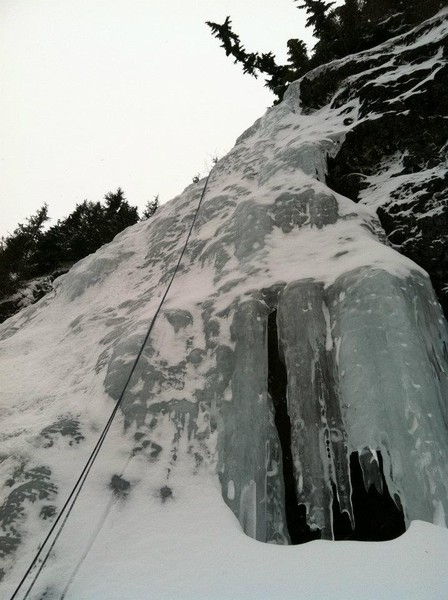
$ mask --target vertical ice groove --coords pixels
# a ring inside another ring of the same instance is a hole
[[[333,343],[331,327],[330,315],[328,307],[327,307],[325,302],[323,300],[322,305],[322,311],[325,319],[326,327],[326,349],[327,351],[331,351],[333,347]]]
[[[267,329],[268,309],[265,303],[257,299],[252,299],[236,306],[231,327],[231,334],[234,344],[235,368],[232,379],[232,399],[222,405],[223,423],[220,444],[220,477],[223,490],[228,490],[229,481],[233,481],[234,490],[233,497],[225,496],[226,501],[236,515],[247,534],[261,541],[288,543],[284,507],[284,488],[282,471],[276,467],[281,463],[281,449],[277,431],[275,427],[272,402],[267,392],[268,373],[267,352]]]

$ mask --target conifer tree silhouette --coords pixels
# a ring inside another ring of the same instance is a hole
[[[233,31],[231,19],[228,15],[223,24],[206,21],[213,35],[220,40],[227,56],[233,56],[234,62],[242,65],[244,73],[257,77],[261,74],[266,75],[265,84],[276,96],[275,104],[281,100],[290,82],[300,77],[310,69],[350,54],[371,48],[398,34],[403,33],[419,23],[435,14],[446,5],[446,0],[344,0],[343,4],[336,6],[336,2],[323,0],[293,0],[306,15],[306,27],[310,27],[318,41],[309,56],[305,43],[298,39],[287,40],[288,58],[287,64],[278,64],[273,53],[247,52],[242,44],[239,36]]]

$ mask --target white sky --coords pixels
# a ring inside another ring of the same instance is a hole
[[[141,208],[158,193],[162,203],[181,192],[198,172],[205,175],[214,155],[221,156],[232,147],[236,138],[273,103],[274,97],[263,85],[263,80],[243,75],[241,66],[233,64],[205,24],[206,20],[221,22],[230,14],[236,31],[248,51],[274,51],[280,61],[286,60],[286,39],[300,37],[311,43],[310,31],[304,29],[305,15],[292,0],[0,0],[0,174],[1,204],[0,235],[11,231],[47,201],[52,223],[71,212],[82,200],[100,201],[106,192],[122,187],[129,202]]]

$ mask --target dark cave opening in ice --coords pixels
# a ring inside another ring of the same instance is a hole
[[[358,452],[352,452],[350,456],[350,477],[352,489],[351,499],[354,516],[354,529],[352,529],[348,515],[340,510],[334,484],[333,488],[333,531],[335,540],[380,541],[387,541],[398,537],[404,533],[406,529],[405,521],[400,501],[397,496],[394,500],[390,495],[384,475],[383,468],[383,460],[380,452],[376,453],[378,460],[377,466],[380,479],[376,484],[366,485],[363,474]]]
[[[349,459],[349,466],[351,493],[350,501],[353,508],[354,528],[347,512],[341,510],[338,498],[337,482],[332,482],[332,534],[334,540],[385,541],[398,537],[406,531],[404,515],[399,498],[391,498],[383,470],[383,459],[380,452],[375,453],[375,480],[370,482],[368,476],[364,477],[362,463],[358,452],[351,452]],[[290,541],[294,545],[321,538],[321,530],[317,528],[313,529],[307,524],[307,506],[298,502],[296,481],[291,446],[291,425],[287,402],[287,371],[279,349],[277,322],[277,310],[270,312],[268,323],[268,390],[272,400],[275,412],[275,425],[278,433],[282,451],[282,467],[285,491],[285,515]]]

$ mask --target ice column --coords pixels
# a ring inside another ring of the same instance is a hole
[[[294,465],[298,504],[306,507],[308,525],[313,529],[320,529],[322,538],[333,539],[332,519],[332,484],[336,486],[341,510],[346,511],[352,519],[346,440],[340,409],[340,402],[334,362],[334,354],[329,322],[329,313],[324,300],[323,285],[309,280],[305,280],[287,285],[280,297],[278,309],[279,342],[286,366],[288,377],[287,397],[288,411],[291,421],[291,447]]]
[[[267,393],[268,366],[267,361],[267,328],[268,310],[264,302],[254,299],[237,306],[233,318],[231,333],[234,344],[235,369],[232,380],[231,398],[223,403],[222,410],[223,425],[220,447],[220,475],[224,498],[239,520],[246,534],[260,541],[289,543],[285,525],[284,500],[281,449],[275,424],[272,402]]]
[[[384,474],[391,495],[400,497],[406,520],[419,519],[431,522],[438,519],[441,513],[448,514],[448,434],[447,409],[448,400],[447,357],[448,338],[446,324],[428,279],[417,271],[405,279],[394,276],[383,270],[364,268],[342,275],[328,292],[333,325],[333,333],[338,343],[339,382],[350,449],[365,455],[380,450],[384,461]],[[374,470],[365,466],[376,464],[370,460],[361,460],[366,485],[373,483],[380,488],[380,482]]]

